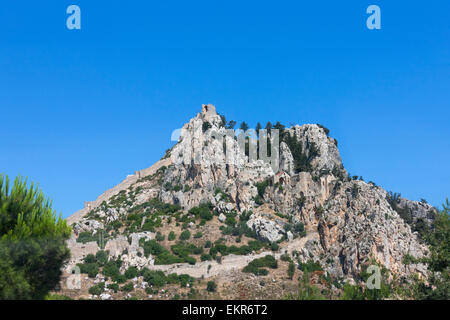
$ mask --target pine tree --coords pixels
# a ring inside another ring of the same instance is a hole
[[[69,258],[70,252],[65,242],[70,236],[71,230],[64,219],[58,218],[52,208],[51,203],[38,188],[34,188],[32,183],[29,189],[22,178],[16,178],[10,190],[9,181],[7,176],[0,175],[0,299],[43,299],[49,291],[55,288],[59,282],[61,274],[61,268],[65,260]]]

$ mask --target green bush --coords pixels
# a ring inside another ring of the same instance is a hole
[[[134,287],[133,288],[133,283],[129,282],[128,283],[124,285],[119,289],[124,292],[129,292],[133,291]]]
[[[82,264],[77,264],[77,265],[80,269],[80,273],[84,273],[88,274],[88,277],[93,278],[97,277],[96,276],[99,272],[99,268],[97,263],[86,263]]]
[[[119,290],[119,285],[116,283],[111,283],[110,285],[109,283],[107,287],[109,287],[107,288],[113,290],[114,293],[117,293]]]
[[[88,291],[89,293],[93,295],[97,295],[97,296],[104,292],[105,286],[106,285],[102,282],[100,283],[99,283],[90,287]]]
[[[82,243],[92,242],[96,242],[98,240],[97,236],[93,236],[91,232],[80,232],[77,239],[77,242]]]
[[[305,263],[300,263],[299,266],[300,270],[304,271],[302,272],[307,272],[309,273],[315,271],[323,271],[322,267],[321,267],[320,263],[316,262],[313,261],[313,260],[309,260]]]
[[[157,232],[156,237],[155,235],[155,239],[159,242],[164,241],[165,238],[164,235],[161,234],[161,232]]]
[[[245,268],[244,266],[243,272],[252,273],[259,276],[260,275],[267,275],[268,273],[267,269],[263,269],[265,268],[269,268],[276,269],[278,266],[276,259],[271,255],[267,255],[267,256],[251,261]]]
[[[118,283],[122,283],[126,281],[126,277],[120,273],[120,268],[122,263],[120,259],[116,260],[117,261],[112,260],[108,261],[104,266],[102,271],[103,275],[108,276],[106,277],[111,277],[112,280]]]
[[[150,270],[146,268],[145,268],[141,270],[141,274],[143,277],[144,281],[148,282],[148,284],[152,286],[161,287],[167,284],[167,278],[163,272],[159,270]]]
[[[204,253],[203,253],[200,258],[202,262],[203,261],[208,261],[212,260],[212,258],[210,254]]]
[[[290,254],[284,253],[286,254],[282,254],[280,257],[280,260],[285,261],[292,261],[289,255]]]
[[[126,270],[124,274],[127,279],[131,279],[137,277],[139,274],[139,272],[137,268],[133,266],[131,266]]]
[[[95,263],[96,261],[96,257],[92,254],[88,254],[83,260],[84,262],[88,264],[91,263]]]
[[[207,288],[206,288],[208,292],[212,292],[216,291],[217,285],[214,281],[208,281],[207,284]]]
[[[174,232],[172,231],[171,231],[168,236],[168,240],[171,241],[175,240],[176,238],[176,236]]]
[[[63,262],[70,257],[70,253],[65,241],[70,237],[71,229],[63,219],[57,217],[55,211],[51,208],[51,203],[38,188],[34,188],[33,184],[28,188],[25,181],[21,178],[16,178],[11,189],[7,176],[0,175],[0,299],[43,299],[59,284]]]
[[[188,230],[184,230],[180,235],[179,239],[182,240],[186,240],[190,239],[191,235],[191,234]]]
[[[96,254],[95,258],[96,258],[97,263],[101,266],[102,266],[107,263],[108,259],[108,252],[107,252],[103,250],[99,250]]]
[[[203,235],[203,233],[199,231],[196,233],[195,232],[194,238],[201,238]]]
[[[212,219],[213,217],[213,213],[212,215],[211,209],[209,204],[201,204],[200,206],[191,208],[189,211],[189,214],[191,214],[195,216],[197,218],[208,221]]]
[[[289,279],[291,279],[292,281],[295,271],[295,265],[293,261],[291,261],[289,262],[288,271],[288,275]]]

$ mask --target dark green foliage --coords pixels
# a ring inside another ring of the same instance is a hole
[[[86,263],[82,264],[77,264],[77,265],[80,269],[80,273],[84,273],[88,274],[88,277],[93,278],[97,277],[96,276],[99,272],[99,267],[97,263]]]
[[[188,244],[183,242],[179,242],[175,245],[172,245],[171,248],[172,252],[177,256],[183,259],[184,262],[187,262],[191,264],[195,264],[196,261],[195,258],[188,256],[191,254],[202,254],[203,252],[203,248],[199,247],[197,247],[193,244]]]
[[[244,121],[245,122],[242,122],[240,126],[240,130],[244,131],[244,132],[248,130],[249,128],[248,124]]]
[[[51,202],[45,198],[42,192],[32,184],[28,189],[22,178],[16,178],[11,189],[8,178],[0,174],[0,299],[44,299],[50,290],[54,289],[59,282],[61,274],[61,267],[70,254],[65,242],[70,236],[71,230],[64,219],[58,218],[51,206]]]
[[[162,233],[158,231],[155,237],[155,239],[159,242],[163,241],[165,239],[164,235],[160,234]]]
[[[320,124],[318,124],[316,125],[323,129],[326,135],[328,136],[330,131],[329,129],[324,126]]]
[[[289,255],[289,254],[286,253],[280,256],[280,260],[285,261],[292,261],[292,260]]]
[[[450,298],[450,216],[449,218],[450,204],[447,198],[442,210],[435,215],[434,228],[425,235],[425,239],[430,248],[430,256],[421,260],[426,264],[431,273],[427,283],[420,281],[416,281],[413,290],[413,294],[416,299],[449,300]]]
[[[132,279],[138,276],[139,274],[139,272],[137,268],[133,266],[131,266],[126,270],[124,274],[127,279]]]
[[[258,194],[262,199],[264,196],[264,194],[266,189],[269,184],[269,180],[268,179],[261,182],[256,183],[255,185],[257,188]]]
[[[294,135],[287,134],[283,136],[284,143],[285,142],[291,151],[292,155],[294,159],[294,170],[296,173],[303,172],[308,172],[312,171],[311,162],[313,159],[319,155],[319,150],[316,145],[312,141],[307,147],[307,151],[303,149],[302,145],[297,139]]]
[[[202,256],[200,257],[201,261],[208,261],[213,260],[210,254],[204,253],[200,255]]]
[[[268,274],[268,270],[263,268],[269,268],[276,269],[278,266],[276,259],[272,256],[271,255],[267,255],[267,256],[252,261],[245,267],[244,267],[242,271],[248,273],[252,273],[259,276],[260,275],[266,275]]]
[[[194,238],[196,238],[197,239],[202,237],[203,235],[203,233],[199,231],[198,232],[194,234]]]
[[[229,129],[234,129],[235,125],[236,125],[236,121],[232,120],[230,120],[227,125],[226,128]]]
[[[205,121],[204,123],[203,121],[202,128],[203,133],[204,133],[212,127],[212,126],[209,122]]]
[[[116,283],[111,283],[110,285],[109,283],[107,287],[112,290],[113,290],[114,293],[117,293],[119,290],[119,285]]]
[[[93,254],[89,254],[82,260],[86,263],[94,263],[96,262],[96,258]]]
[[[295,271],[295,265],[293,261],[291,261],[289,262],[288,271],[288,275],[289,279],[291,279],[292,281]]]
[[[120,291],[127,292],[129,292],[133,291],[134,288],[132,283],[130,282],[126,283],[128,284],[123,285],[120,289]]]
[[[171,241],[175,240],[176,238],[176,236],[174,232],[172,231],[171,231],[168,236],[168,240]]]
[[[153,286],[160,287],[164,286],[167,282],[167,279],[163,271],[158,270],[156,271],[145,268],[141,270],[141,274],[143,277],[144,281],[148,282],[148,284]]]
[[[221,121],[221,126],[224,127],[225,127],[226,123],[227,123],[226,118],[224,115],[220,115]]]
[[[95,259],[96,257],[96,262],[101,266],[103,266],[106,262],[107,264],[108,258],[108,252],[103,250],[99,250],[96,254]]]
[[[212,292],[216,291],[217,285],[214,281],[208,281],[207,284],[207,288],[206,288],[208,292]]]
[[[180,235],[179,239],[182,240],[186,240],[190,239],[191,235],[190,231],[186,230],[184,230]]]
[[[155,240],[149,240],[151,241],[147,241],[143,242],[144,254],[147,258],[151,253],[155,258],[155,264],[159,265],[168,264],[180,263],[184,260],[180,258],[171,254],[168,250],[161,245]]]
[[[150,270],[144,267],[141,271],[141,275],[148,284],[155,287],[161,287],[167,284],[178,284],[182,287],[186,287],[188,284],[192,284],[194,282],[194,278],[193,278],[188,275],[184,274],[178,275],[174,273],[170,274],[167,277],[162,271]]]
[[[104,292],[105,287],[105,283],[104,282],[100,282],[102,283],[99,283],[90,287],[88,291],[89,293],[93,295],[97,295],[97,296]]]
[[[211,211],[211,207],[210,204],[203,204],[199,206],[192,208],[189,210],[189,214],[190,214],[194,215],[196,219],[200,218],[200,219],[208,221],[212,219],[213,217],[213,215]]]
[[[97,236],[93,236],[91,232],[80,232],[79,236],[78,234],[77,242],[82,243],[92,242],[96,242],[98,239],[98,237]]]
[[[109,277],[114,281],[118,283],[122,283],[126,281],[126,277],[120,273],[120,268],[122,263],[120,259],[116,260],[111,260],[106,263],[103,268],[102,272],[105,276]]]
[[[299,266],[300,270],[304,271],[302,272],[307,272],[309,273],[315,271],[323,271],[323,270],[319,262],[314,262],[313,260],[309,260],[305,263],[300,263]]]

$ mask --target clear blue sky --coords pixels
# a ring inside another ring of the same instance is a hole
[[[54,208],[65,217],[83,207],[84,200],[92,200],[136,170],[146,168],[159,159],[171,145],[170,134],[201,110],[201,103],[213,103],[228,120],[247,121],[253,128],[257,122],[320,123],[328,127],[338,142],[344,164],[351,174],[358,175],[412,199],[424,198],[439,206],[450,193],[450,50],[450,1],[219,1],[74,1],[7,1],[0,6],[0,171],[12,177],[21,174],[36,182],[53,201]],[[371,4],[380,5],[382,17],[382,30],[366,29],[366,8]],[[81,7],[82,29],[69,31],[66,27],[66,9],[72,3]]]

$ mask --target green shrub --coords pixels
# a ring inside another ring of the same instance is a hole
[[[102,282],[100,283],[99,283],[90,287],[88,291],[89,293],[93,295],[97,295],[97,296],[104,292],[105,286],[106,285]]]
[[[99,239],[95,236],[93,236],[91,232],[80,232],[77,239],[77,242],[85,244],[85,243],[90,242],[95,242]]]
[[[295,271],[295,265],[293,261],[291,261],[289,262],[288,271],[288,275],[289,279],[291,279],[292,281]]]
[[[203,233],[199,231],[196,233],[195,232],[194,238],[201,238],[203,235]]]
[[[292,261],[289,255],[289,254],[286,253],[280,256],[280,260],[285,261]]]
[[[212,258],[210,254],[204,253],[203,253],[200,258],[202,262],[203,261],[208,261],[212,260]]]
[[[119,289],[124,292],[129,292],[133,291],[134,287],[133,288],[133,283],[129,282],[128,283],[124,285]]]
[[[83,260],[84,262],[88,264],[92,263],[96,263],[96,257],[92,254],[88,254]]]
[[[214,281],[208,281],[207,284],[207,288],[206,288],[208,292],[212,292],[216,291],[217,285]]]
[[[164,241],[165,238],[164,235],[161,234],[161,232],[157,232],[156,237],[155,235],[155,239],[159,242]]]
[[[139,272],[137,268],[133,266],[130,266],[125,272],[125,274],[124,274],[127,279],[131,279],[137,277],[139,274]]]
[[[110,285],[109,283],[107,287],[109,287],[107,288],[113,290],[114,293],[117,293],[119,290],[119,285],[116,283],[111,283]]]
[[[184,230],[180,235],[179,239],[182,240],[186,240],[190,239],[191,235],[191,234],[188,230]]]
[[[77,264],[77,265],[80,269],[80,273],[84,273],[88,274],[88,277],[93,278],[97,277],[96,276],[99,272],[99,268],[97,263],[86,263],[82,264]]]
[[[163,272],[159,270],[150,270],[146,268],[145,268],[141,270],[141,274],[144,280],[144,281],[148,282],[149,285],[157,287],[161,287],[167,284],[167,278]]]
[[[277,260],[273,257],[275,256],[268,255],[267,256],[251,261],[245,268],[244,266],[243,272],[252,273],[259,276],[260,275],[267,275],[268,273],[267,269],[262,269],[265,268],[270,268],[274,269],[278,267]]]
[[[108,259],[108,252],[107,252],[103,250],[99,250],[96,254],[96,260],[99,265],[102,266],[107,263]]]
[[[313,260],[309,260],[305,263],[300,263],[299,266],[300,270],[304,271],[302,272],[307,272],[309,273],[315,271],[323,271],[322,267],[321,267],[320,263],[316,262],[313,261]]]
[[[175,240],[176,236],[174,232],[172,231],[171,231],[168,236],[168,240],[171,241]]]

